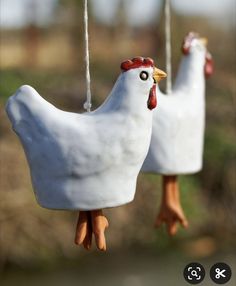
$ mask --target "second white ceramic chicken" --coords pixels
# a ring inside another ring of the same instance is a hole
[[[101,107],[90,113],[79,114],[67,112],[58,109],[46,101],[31,86],[23,86],[8,101],[6,110],[14,130],[21,140],[29,165],[33,187],[39,204],[44,207],[54,209],[91,210],[118,206],[132,201],[135,193],[136,181],[140,169],[147,154],[150,142],[152,126],[152,114],[151,109],[156,106],[155,93],[155,82],[166,76],[164,72],[157,69],[151,59],[139,57],[123,62],[121,66],[122,71],[109,97]]]
[[[153,132],[149,152],[142,168],[143,172],[152,172],[166,175],[185,174],[189,174],[197,172],[202,169],[203,148],[204,138],[205,116],[205,76],[210,76],[212,72],[212,62],[211,57],[206,48],[206,39],[199,37],[197,33],[190,32],[185,38],[182,48],[184,55],[181,62],[173,90],[170,94],[166,95],[161,92],[157,85],[158,101],[158,112],[154,112],[153,127]]]

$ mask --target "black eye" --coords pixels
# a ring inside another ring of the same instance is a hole
[[[149,75],[148,74],[146,71],[142,71],[140,74],[140,79],[144,81],[146,81],[147,80]]]

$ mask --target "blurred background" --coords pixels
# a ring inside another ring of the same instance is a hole
[[[0,285],[7,285],[136,285],[186,285],[182,275],[185,264],[196,261],[204,265],[207,273],[213,264],[220,261],[228,263],[234,272],[236,268],[236,220],[235,117],[236,87],[235,77],[236,67],[236,39],[235,22],[236,5],[234,0],[217,1],[211,0],[176,0],[171,2],[172,28],[172,61],[174,78],[181,56],[180,48],[184,36],[191,30],[198,32],[209,39],[208,49],[212,53],[215,64],[215,74],[206,82],[206,123],[204,167],[200,173],[190,176],[180,176],[181,198],[190,226],[188,230],[180,230],[175,237],[169,239],[164,228],[157,230],[153,228],[154,221],[160,201],[161,189],[160,176],[154,175],[140,174],[135,199],[131,204],[104,211],[111,223],[107,233],[108,252],[102,254],[94,248],[88,252],[74,245],[73,241],[77,217],[77,212],[53,211],[43,209],[36,204],[30,181],[29,173],[23,150],[9,123],[4,110],[4,106],[9,96],[13,94],[20,85],[27,84],[32,85],[44,98],[58,107],[68,111],[81,112],[86,92],[84,55],[83,0],[0,0],[0,62],[1,66],[0,83],[0,234]],[[139,55],[152,57],[158,62],[158,66],[165,70],[164,1],[142,0],[89,0],[89,26],[93,108],[98,107],[108,94],[120,72],[119,65],[124,59]],[[203,285],[212,285],[208,273]],[[228,285],[236,285],[235,271],[232,278]]]

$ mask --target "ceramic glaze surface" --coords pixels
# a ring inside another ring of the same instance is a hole
[[[188,55],[183,56],[179,69],[176,81],[172,92],[167,95],[163,94],[157,86],[158,102],[158,108],[154,110],[153,121],[153,128],[150,148],[146,159],[142,168],[142,172],[151,172],[169,175],[194,173],[199,171],[202,167],[205,119],[205,84],[204,69],[206,52],[206,48],[200,39],[195,39],[191,42],[191,46]]]
[[[28,161],[32,182],[37,200],[40,205],[47,208],[58,209],[91,210],[117,206],[130,202],[134,198],[137,177],[149,148],[152,126],[152,111],[148,109],[147,104],[149,93],[154,83],[152,75],[155,68],[150,66],[137,68],[121,73],[110,95],[101,107],[90,113],[79,114],[62,111],[46,101],[31,86],[23,86],[8,101],[6,109],[14,130],[20,138]],[[141,71],[146,71],[149,76],[148,80],[142,81],[139,76]]]

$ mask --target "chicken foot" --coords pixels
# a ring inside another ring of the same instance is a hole
[[[107,218],[104,216],[102,210],[96,210],[92,211],[80,211],[77,225],[76,229],[75,242],[78,246],[83,244],[84,248],[88,250],[91,248],[92,242],[92,234],[94,234],[97,247],[100,250],[105,251],[106,249],[105,229],[109,226]]]
[[[178,179],[176,175],[171,175],[173,176],[167,175],[169,176],[165,175],[164,177],[163,175],[163,187],[162,200],[159,213],[156,219],[155,224],[156,227],[160,227],[161,223],[166,223],[168,233],[172,236],[176,234],[178,226],[178,222],[185,228],[189,227],[188,226],[188,222],[186,218],[180,202],[179,188],[178,183]]]

